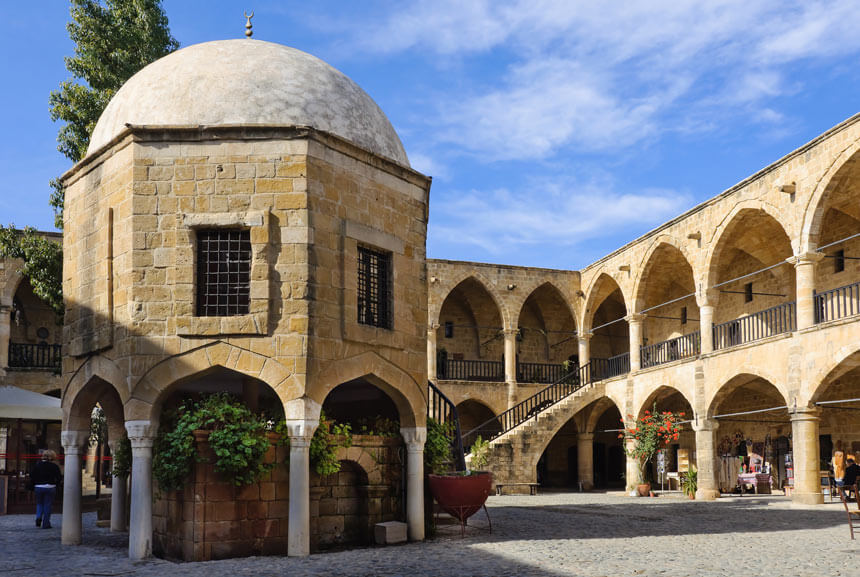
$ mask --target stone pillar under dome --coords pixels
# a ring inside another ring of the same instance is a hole
[[[127,495],[128,477],[113,477],[111,492],[111,521],[110,528],[112,532],[122,532],[126,531],[128,525],[126,516],[127,504]],[[114,456],[122,440],[112,440],[108,442],[111,451],[111,455]]]
[[[132,454],[131,499],[129,526],[129,559],[138,560],[152,556],[152,449],[155,437],[155,429],[150,421],[146,420],[126,421],[126,428],[131,445]]]
[[[423,453],[427,435],[426,427],[413,427],[411,428],[401,428],[401,432],[407,447],[407,475],[406,498],[408,536],[411,541],[424,541],[424,486]]]
[[[62,515],[61,541],[63,545],[77,545],[81,543],[82,530],[81,507],[82,479],[82,455],[89,437],[89,431],[61,431],[61,441],[64,452],[63,506]]]

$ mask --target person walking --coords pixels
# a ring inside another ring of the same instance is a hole
[[[56,490],[62,479],[61,471],[55,461],[56,453],[50,449],[44,451],[40,460],[34,467],[31,473],[31,481],[34,487],[36,502],[36,527],[52,528],[50,521],[53,501],[56,495]]]

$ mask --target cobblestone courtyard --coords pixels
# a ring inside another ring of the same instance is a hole
[[[428,543],[317,554],[306,558],[268,557],[197,563],[176,563],[160,560],[131,563],[126,557],[127,536],[95,527],[95,513],[84,515],[84,546],[63,548],[59,542],[61,516],[55,516],[52,530],[37,530],[30,515],[0,516],[0,576],[173,576],[375,576],[379,575],[534,576],[713,576],[742,575],[794,576],[855,575],[860,557],[860,541],[850,541],[844,510],[839,503],[800,509],[781,496],[754,496],[726,498],[713,502],[690,502],[672,494],[653,499],[633,499],[618,493],[604,494],[558,494],[491,497],[488,503],[494,527],[493,533],[470,529],[465,539],[448,527]],[[476,524],[483,524],[483,515],[478,513]]]

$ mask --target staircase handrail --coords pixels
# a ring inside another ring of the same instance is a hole
[[[464,434],[463,438],[470,439],[473,434],[486,430],[487,425],[501,424],[500,430],[488,434],[486,440],[492,440],[511,430],[572,394],[584,386],[592,382],[590,375],[590,362],[575,370],[509,409],[477,426]]]
[[[456,407],[452,401],[437,387],[430,381],[428,381],[429,392],[428,405],[428,418],[434,418],[441,423],[449,422],[453,423],[453,439],[451,439],[451,446],[453,453],[455,470],[460,471],[466,471],[465,455],[458,414]],[[440,410],[439,404],[435,401],[441,401],[445,410]]]

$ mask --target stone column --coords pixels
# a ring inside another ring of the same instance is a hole
[[[437,378],[437,330],[440,326],[438,324],[427,327],[427,356],[428,380],[435,382]]]
[[[717,462],[716,439],[716,432],[719,426],[718,420],[713,419],[701,419],[692,423],[695,432],[696,446],[697,489],[695,499],[706,500],[714,500],[720,497],[718,474],[719,470]]]
[[[0,455],[5,455],[7,452],[8,432],[8,428],[4,427],[0,427]],[[6,470],[6,459],[4,456],[0,456],[0,470]]]
[[[147,420],[126,421],[126,428],[131,445],[132,455],[131,494],[131,501],[129,527],[129,559],[138,560],[152,556],[152,450],[155,434],[155,428],[151,422]]]
[[[631,314],[626,317],[629,326],[630,356],[630,371],[634,372],[641,369],[641,353],[640,349],[642,342],[642,328],[645,316],[641,314]]]
[[[819,430],[820,410],[816,408],[798,408],[796,412],[791,414],[792,434],[792,447],[794,471],[794,490],[791,501],[806,504],[823,504],[823,496],[820,490],[819,464]]]
[[[507,328],[503,330],[504,338],[504,358],[505,378],[508,394],[508,408],[513,407],[517,402],[516,347],[516,337],[519,331],[515,328]]]
[[[825,256],[821,253],[809,252],[788,259],[795,267],[796,279],[796,296],[797,326],[798,330],[815,326],[815,307],[814,303],[815,275],[817,263]]]
[[[81,541],[82,528],[81,509],[82,475],[81,459],[84,449],[89,438],[89,431],[61,431],[61,441],[64,451],[64,473],[61,542],[65,545],[79,545]]]
[[[287,556],[308,556],[310,552],[310,503],[309,444],[318,425],[321,406],[313,400],[306,398],[300,398],[284,403],[285,417],[290,443],[288,539]]]
[[[578,336],[578,355],[580,368],[588,364],[590,360],[590,341],[593,335],[591,332],[588,332]]]
[[[111,493],[111,519],[110,530],[113,532],[122,532],[126,531],[128,523],[126,518],[127,500],[127,493],[128,477],[113,477]],[[112,455],[115,457],[117,450],[121,443],[121,439],[107,441]]]
[[[84,465],[86,474],[90,476],[94,476],[95,472],[95,465],[97,458],[97,444],[89,444],[87,447],[85,464]]]
[[[705,354],[713,352],[714,348],[713,333],[713,320],[715,307],[711,304],[699,305],[700,324],[701,353]]]
[[[423,451],[427,436],[427,432],[425,427],[400,428],[400,430],[407,447],[407,478],[406,497],[408,536],[411,541],[424,541],[424,486]]]
[[[588,491],[594,488],[593,455],[593,443],[594,433],[579,433],[577,436],[577,460],[578,478],[583,491]]]
[[[9,367],[9,348],[11,329],[11,305],[4,303],[0,305],[0,372]]]
[[[319,423],[308,426],[292,424],[287,423],[290,431],[289,503],[288,556],[306,556],[310,554],[310,494],[309,471],[309,447],[313,432]],[[305,434],[298,433],[303,428],[309,431]]]
[[[639,483],[639,471],[638,460],[628,454],[626,456],[626,489],[629,491],[636,488]],[[633,439],[627,439],[625,443],[627,451],[632,450],[635,443]]]

